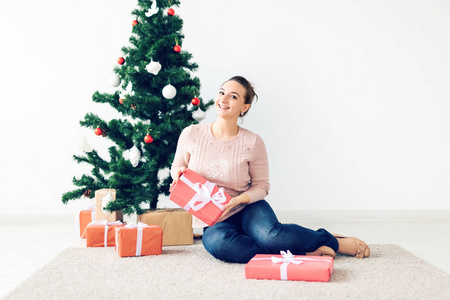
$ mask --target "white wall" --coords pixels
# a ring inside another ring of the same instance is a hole
[[[191,52],[200,67],[197,73],[202,83],[202,98],[213,98],[222,82],[236,74],[244,75],[255,84],[260,101],[253,106],[243,125],[264,137],[269,154],[272,188],[268,199],[276,210],[411,209],[450,209],[450,117],[450,91],[448,87],[450,76],[450,3],[446,1],[304,1],[230,0],[224,1],[184,0],[176,12],[183,17],[185,38],[183,48]],[[90,131],[81,128],[78,123],[87,111],[97,112],[103,117],[114,117],[114,112],[105,106],[92,103],[91,96],[96,90],[111,91],[107,81],[122,46],[127,44],[131,31],[131,12],[137,0],[81,1],[57,0],[39,1],[24,0],[19,3],[11,1],[2,4],[0,19],[2,71],[0,75],[3,102],[1,113],[0,185],[1,213],[24,212],[70,212],[78,210],[87,201],[78,201],[65,206],[60,201],[61,194],[72,188],[71,179],[88,171],[71,160],[85,134],[92,147],[106,149],[107,145]],[[215,112],[209,111],[207,121],[213,121]]]

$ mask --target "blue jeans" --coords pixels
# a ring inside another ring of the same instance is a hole
[[[294,224],[281,224],[269,204],[265,200],[261,200],[248,205],[242,210],[224,221],[204,229],[203,238],[202,237],[204,247],[211,255],[220,260],[228,262],[239,263],[246,263],[257,254],[279,254],[281,250],[290,250],[293,254],[300,255],[314,251],[321,246],[327,246],[337,251],[338,245],[336,238],[324,229],[320,229],[316,231]]]

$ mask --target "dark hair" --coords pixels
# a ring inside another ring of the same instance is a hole
[[[246,91],[246,93],[244,98],[245,104],[249,104],[251,105],[255,97],[256,97],[257,100],[259,98],[255,92],[253,85],[245,78],[241,76],[235,76],[226,81],[234,81],[238,83],[244,87]],[[243,113],[241,113],[241,117],[245,116],[249,110],[249,109]]]

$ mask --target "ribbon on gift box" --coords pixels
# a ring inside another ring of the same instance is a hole
[[[194,190],[196,193],[190,201],[186,205],[183,209],[187,211],[190,209],[197,211],[204,207],[207,203],[211,202],[216,205],[219,209],[224,210],[224,205],[221,204],[226,202],[226,198],[225,193],[223,188],[219,188],[219,190],[214,195],[212,194],[214,189],[217,185],[208,181],[203,184],[199,183],[194,183],[192,182],[184,176],[181,176],[180,180],[187,184],[190,188]]]
[[[143,235],[143,228],[150,227],[159,227],[157,226],[148,226],[147,224],[140,222],[139,221],[138,224],[131,222],[129,224],[124,227],[132,229],[137,228],[137,233],[136,252],[136,256],[141,256],[142,247]],[[117,241],[116,244],[117,245],[118,245]],[[116,237],[117,239],[117,234]]]
[[[107,246],[108,234],[108,226],[120,225],[124,224],[121,221],[109,222],[106,220],[102,220],[98,221],[95,221],[88,224],[85,231],[86,231],[89,226],[102,225],[106,226],[105,227],[104,236],[104,247],[109,247]]]
[[[269,258],[252,258],[252,260],[272,260],[272,263],[276,264],[278,263],[282,263],[280,267],[280,279],[283,280],[288,280],[287,271],[287,266],[291,263],[298,265],[304,262],[305,261],[319,261],[326,262],[330,263],[330,270],[332,270],[332,263],[330,260],[326,260],[314,258],[304,258],[306,257],[299,258],[295,258],[295,254],[294,256],[288,249],[287,252],[283,251],[280,251],[282,258],[273,256]]]
[[[92,210],[91,213],[91,220],[92,222],[95,221],[96,217],[96,213],[95,210]]]

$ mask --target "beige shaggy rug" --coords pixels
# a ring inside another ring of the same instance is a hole
[[[34,274],[9,294],[5,299],[328,299],[450,299],[450,274],[438,269],[396,245],[370,245],[372,253],[371,258],[359,260],[351,257],[338,256],[335,261],[335,270],[329,283],[245,279],[243,264],[224,263],[215,259],[207,253],[201,244],[195,244],[191,246],[181,246],[163,247],[163,255],[127,258],[121,258],[114,252],[114,248],[70,248],[65,250],[49,263]]]

